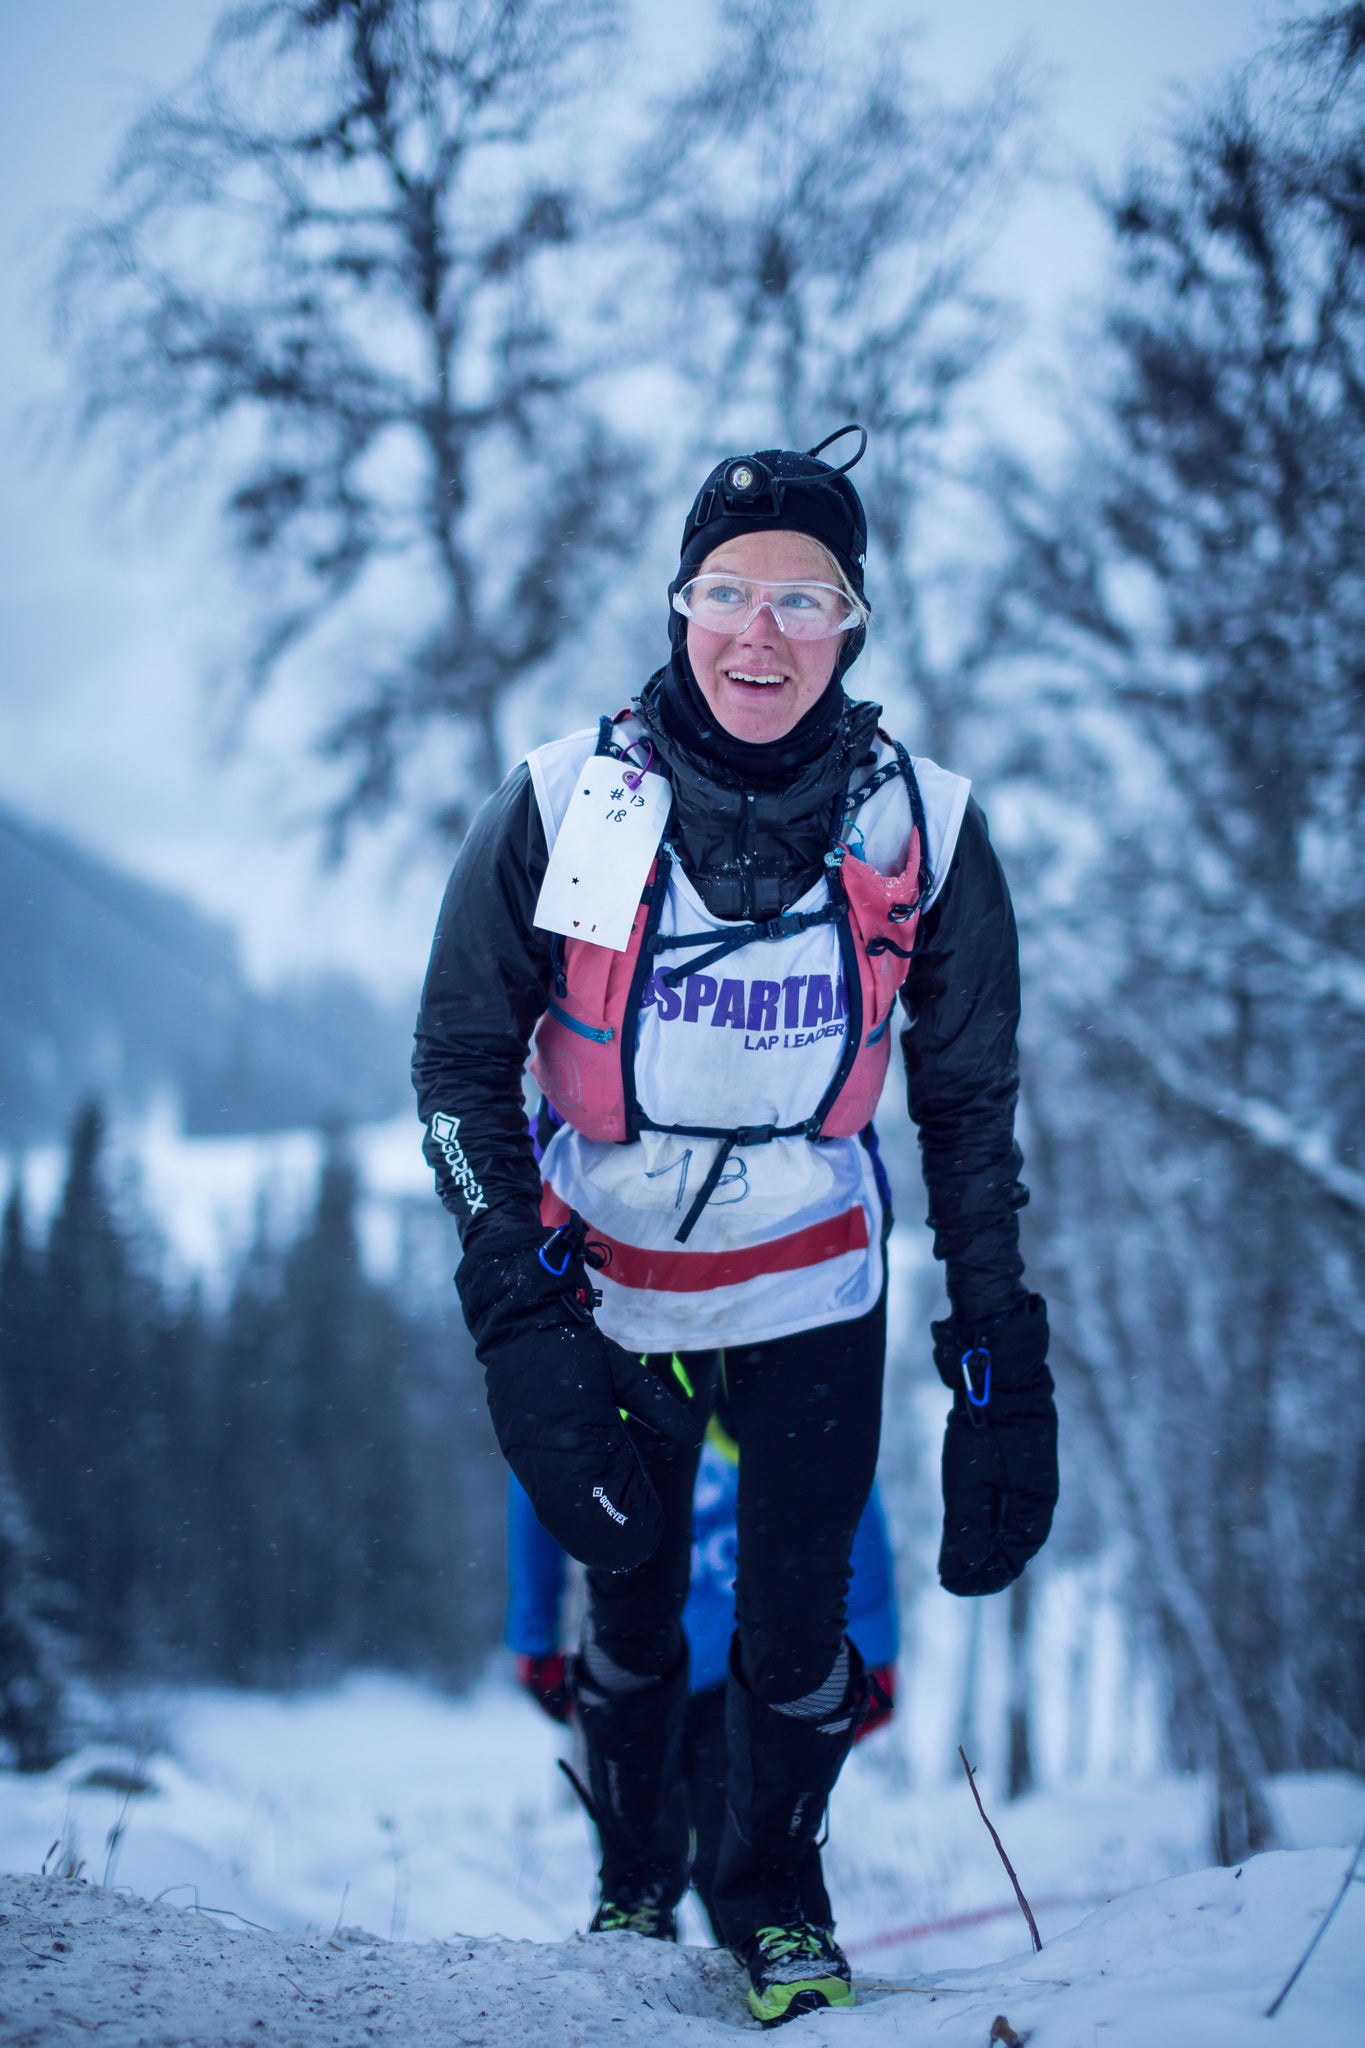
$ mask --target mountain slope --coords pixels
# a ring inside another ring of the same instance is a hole
[[[79,1100],[94,1094],[115,1110],[135,1112],[156,1095],[174,1094],[189,1133],[226,1134],[382,1118],[405,1105],[409,1019],[383,1010],[357,983],[337,975],[267,996],[247,983],[232,932],[177,896],[121,872],[63,837],[0,807],[0,1144],[25,1145],[59,1136]]]

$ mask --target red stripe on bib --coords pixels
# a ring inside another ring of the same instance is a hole
[[[740,1284],[759,1276],[803,1270],[869,1247],[867,1220],[864,1208],[856,1205],[841,1214],[761,1244],[715,1252],[644,1248],[619,1242],[590,1225],[590,1235],[610,1249],[611,1261],[605,1275],[621,1286],[641,1290],[692,1293]],[[547,1181],[542,1190],[541,1216],[546,1225],[557,1226],[566,1221],[571,1211]]]

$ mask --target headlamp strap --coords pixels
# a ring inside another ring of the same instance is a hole
[[[850,433],[856,433],[860,436],[858,449],[846,462],[832,469],[829,477],[821,478],[821,482],[829,482],[832,478],[847,474],[862,458],[866,451],[868,436],[866,430],[859,423],[849,423],[836,430],[806,452],[812,458],[820,456],[823,450]]]

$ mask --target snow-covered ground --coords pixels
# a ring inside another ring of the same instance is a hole
[[[351,1926],[301,1936],[251,1930],[69,1881],[0,1879],[0,2040],[25,2048],[96,2034],[110,2048],[221,2048],[242,2043],[363,2048],[374,2041],[446,2048],[611,2048],[626,2042],[718,2044],[758,2030],[745,2012],[738,1970],[723,1953],[614,1935],[549,1944],[480,1939],[385,1943]],[[977,1969],[859,1976],[857,2010],[794,2021],[790,2042],[854,2048],[984,2048],[999,2040],[1051,2048],[1242,2048],[1254,2041],[1332,2048],[1357,2040],[1365,1981],[1365,1897],[1356,1885],[1289,2003],[1274,2021],[1263,2012],[1341,1882],[1342,1853],[1318,1851],[1262,1855],[1237,1871],[1207,1870],[1133,1892],[1050,1941],[1040,1954],[1020,1953]]]
[[[86,1749],[43,1778],[0,1777],[0,1935],[0,2042],[58,2041],[97,2025],[102,2042],[578,2042],[715,2038],[745,2023],[731,1964],[713,1952],[673,1953],[622,1938],[579,1940],[591,1903],[592,1860],[585,1821],[556,1766],[557,1732],[499,1678],[456,1702],[409,1682],[364,1675],[323,1693],[288,1698],[196,1690],[121,1702],[125,1742]],[[1343,1776],[1280,1780],[1274,1790],[1283,1851],[1228,1872],[1207,1870],[1205,1790],[1193,1779],[1082,1783],[1006,1805],[987,1778],[982,1790],[1037,1913],[1046,1947],[1034,1960],[1006,1878],[962,1782],[917,1787],[909,1730],[893,1726],[857,1750],[836,1794],[827,1860],[841,1930],[864,1988],[859,2014],[801,2021],[793,2041],[847,2040],[986,2044],[997,2011],[1041,2048],[1124,2048],[1124,2044],[1340,2043],[1360,2038],[1365,2001],[1365,1887],[1355,1887],[1279,2021],[1258,2018],[1331,1901],[1365,1816],[1365,1784]],[[687,1918],[685,1938],[701,1942],[700,1920]],[[52,1877],[83,1865],[80,1883]]]

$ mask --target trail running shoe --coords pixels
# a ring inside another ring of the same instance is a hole
[[[656,1939],[677,1942],[677,1931],[674,1907],[664,1902],[662,1887],[656,1884],[620,1889],[616,1896],[602,1899],[590,1923],[589,1932],[629,1932]]]
[[[834,1939],[832,1930],[799,1920],[789,1925],[762,1927],[743,1948],[739,1957],[750,1976],[749,2006],[764,2027],[773,2028],[805,2013],[831,2007],[846,2007],[855,2004],[849,1963]]]

